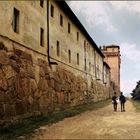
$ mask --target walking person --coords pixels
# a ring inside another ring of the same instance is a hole
[[[121,106],[121,112],[125,112],[125,105],[126,99],[122,92],[121,93],[120,98],[119,98]]]
[[[112,101],[115,113],[117,110],[117,99],[116,92],[114,92],[114,96],[112,97]]]

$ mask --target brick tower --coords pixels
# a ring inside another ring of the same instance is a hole
[[[120,56],[121,56],[120,53],[120,47],[116,45],[112,45],[108,46],[103,46],[103,48],[101,49],[105,57],[105,60],[104,61],[110,66],[111,70],[111,79],[113,87],[113,88],[117,93],[118,95],[120,92],[120,65],[121,61]]]

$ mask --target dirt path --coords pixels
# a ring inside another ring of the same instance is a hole
[[[43,126],[36,130],[32,137],[32,140],[36,140],[57,139],[140,139],[140,113],[137,113],[134,108],[131,102],[127,100],[126,107],[126,112],[120,112],[120,105],[118,105],[118,110],[117,112],[113,112],[112,103],[108,106],[101,109],[99,109],[95,111],[89,111],[76,116],[75,117],[67,118],[60,122],[52,125],[50,126]]]

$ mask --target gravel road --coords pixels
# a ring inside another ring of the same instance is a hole
[[[127,100],[126,105],[126,112],[120,112],[120,104],[118,104],[118,111],[116,112],[113,111],[113,107],[112,104],[100,109],[92,111],[88,111],[76,116],[69,118],[64,119],[64,120],[50,126],[41,126],[39,129],[35,130],[31,137],[31,140],[36,140],[57,139],[140,139],[140,113],[136,112],[131,102]]]

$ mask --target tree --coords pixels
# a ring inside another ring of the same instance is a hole
[[[131,94],[132,98],[135,100],[140,100],[140,81],[138,81],[136,86],[135,89],[134,88]]]

